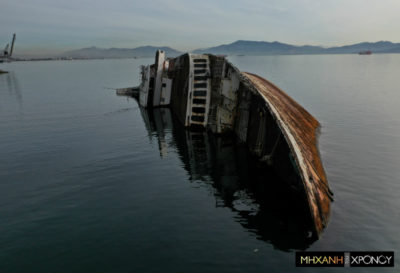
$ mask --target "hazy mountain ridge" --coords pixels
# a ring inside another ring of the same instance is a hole
[[[230,44],[217,46],[204,49],[195,50],[194,53],[208,53],[217,54],[238,55],[242,54],[247,55],[271,55],[288,54],[286,55],[295,54],[344,54],[357,53],[361,51],[370,50],[375,53],[400,53],[400,43],[394,43],[386,41],[381,41],[372,43],[370,42],[365,42],[346,46],[325,48],[320,46],[312,46],[308,45],[300,46],[292,45],[278,42],[250,41],[239,40]]]
[[[288,44],[278,42],[250,41],[246,41],[240,40],[233,43],[226,45],[222,45],[205,49],[195,50],[194,53],[203,53],[226,54],[248,54],[252,55],[271,54],[299,54],[310,53],[315,51],[319,51],[323,48],[315,46],[296,46]]]
[[[378,42],[366,42],[350,45],[338,47],[332,47],[327,49],[328,53],[356,53],[361,51],[370,50],[375,53],[394,53],[399,52],[400,48],[400,43],[394,43],[387,41],[380,41]]]
[[[107,48],[109,49],[94,47],[95,46],[91,47],[85,48],[69,51],[61,54],[62,57],[81,58],[122,58],[145,57],[154,57],[155,52],[159,49],[165,51],[168,57],[174,57],[178,56],[183,53],[181,52],[166,46],[162,47],[148,46],[143,46],[131,49],[127,48]]]
[[[307,45],[299,46],[278,42],[252,41],[239,40],[233,43],[202,49],[193,50],[193,53],[206,53],[232,55],[285,55],[308,54],[353,54],[361,51],[370,50],[374,53],[400,53],[400,43],[393,43],[388,41],[370,42],[366,42],[343,46],[326,48],[324,47]],[[122,58],[145,57],[153,57],[157,49],[165,51],[168,57],[175,57],[183,53],[170,47],[143,46],[131,49],[127,48],[99,48],[94,46],[66,52],[60,55],[61,57],[82,58]]]

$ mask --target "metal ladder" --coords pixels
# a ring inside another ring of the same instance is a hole
[[[190,87],[190,91],[188,99],[187,115],[189,119],[186,126],[195,125],[200,125],[206,127],[208,119],[208,115],[211,89],[210,86],[210,70],[209,59],[207,55],[191,55],[190,70],[190,74],[191,80],[189,81]]]

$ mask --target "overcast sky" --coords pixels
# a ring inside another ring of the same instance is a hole
[[[35,51],[58,51],[95,45],[99,47],[124,47],[131,48],[144,45],[169,46],[183,51],[229,43],[240,40],[277,41],[300,45],[304,44],[321,45],[341,45],[367,41],[389,40],[395,42],[400,42],[400,0],[243,0],[170,0],[166,1],[154,0],[0,0],[0,45],[2,49],[11,38],[13,32],[17,33],[16,47],[20,52]]]

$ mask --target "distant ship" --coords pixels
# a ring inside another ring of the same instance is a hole
[[[371,55],[372,53],[372,51],[368,50],[366,51],[361,51],[357,54],[362,55]]]

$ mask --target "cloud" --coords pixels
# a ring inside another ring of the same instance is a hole
[[[0,25],[5,26],[0,29],[0,43],[7,43],[12,32],[17,32],[18,38],[17,47],[23,48],[36,47],[73,48],[93,45],[105,47],[132,47],[149,44],[158,45],[168,45],[184,50],[232,42],[239,39],[272,41],[277,40],[297,44],[343,44],[363,41],[390,40],[399,42],[400,22],[398,15],[400,0],[383,0],[379,1],[367,0],[255,0],[251,1],[235,0],[228,1],[214,0],[169,0],[137,1],[120,0],[114,1],[96,0],[72,0],[68,1],[52,0],[5,0],[0,11]]]

